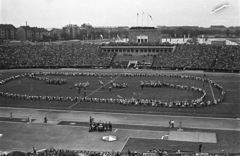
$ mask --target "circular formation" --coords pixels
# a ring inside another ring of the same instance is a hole
[[[213,86],[220,91],[221,95],[220,97],[211,101],[210,100],[205,102],[204,99],[206,95],[206,91],[204,89],[192,86],[180,85],[173,84],[152,80],[149,81],[145,80],[141,81],[140,84],[141,88],[147,87],[156,88],[165,87],[182,90],[188,90],[202,93],[202,96],[196,99],[190,100],[179,100],[175,101],[165,102],[160,99],[146,99],[138,98],[140,99],[133,98],[129,99],[118,96],[118,98],[100,98],[84,96],[85,97],[77,96],[73,97],[67,96],[62,96],[30,95],[17,94],[6,92],[0,92],[0,96],[10,98],[21,100],[26,100],[41,101],[39,100],[48,101],[54,101],[83,102],[102,103],[119,104],[125,106],[138,106],[163,107],[192,108],[203,107],[217,104],[223,101],[225,97],[225,92],[221,86],[215,82],[207,78],[203,77],[198,77],[185,75],[173,74],[155,74],[133,73],[93,73],[71,72],[38,72],[34,73],[27,73],[19,75],[9,77],[0,81],[0,86],[10,81],[25,77],[29,78],[33,78],[37,80],[51,81],[54,84],[66,84],[68,80],[62,79],[51,79],[38,76],[82,76],[105,77],[103,76],[112,77],[120,76],[127,77],[144,77],[170,77],[182,79],[189,79],[209,83]],[[87,82],[82,84],[84,87],[91,85]],[[110,80],[111,84],[118,84]],[[122,86],[126,87],[126,83]]]

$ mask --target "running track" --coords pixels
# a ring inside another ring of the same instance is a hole
[[[0,117],[9,117],[11,112],[13,113],[13,117],[16,118],[28,117],[30,114],[33,119],[37,119],[36,122],[43,122],[43,117],[47,116],[49,121],[51,121],[55,123],[61,121],[69,121],[88,122],[90,116],[94,117],[96,121],[110,121],[115,124],[138,125],[168,127],[169,120],[175,120],[175,126],[178,127],[180,122],[182,123],[182,127],[202,129],[230,130],[240,131],[240,119],[228,118],[223,118],[201,117],[184,116],[162,115],[136,114],[131,114],[100,112],[77,111],[63,110],[36,109],[26,108],[12,108],[0,107]]]

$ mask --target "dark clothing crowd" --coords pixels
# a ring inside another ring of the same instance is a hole
[[[109,120],[109,122],[101,122],[103,121],[96,122],[93,120],[95,119],[90,116],[89,125],[89,132],[98,131],[112,131],[112,124]]]
[[[240,69],[240,46],[226,45],[222,46],[216,45],[206,45],[203,44],[199,45],[177,45],[175,49],[171,52],[164,52],[166,51],[161,52],[157,55],[153,65],[154,68],[163,68],[182,69],[186,69],[186,68],[190,69],[211,70],[223,70],[230,71],[235,70],[239,71]]]
[[[109,67],[115,53],[109,52],[102,52],[99,45],[88,43],[79,43],[77,44],[63,44],[57,45],[59,44],[41,45],[10,45],[0,46],[0,68],[4,69],[13,68],[47,68],[51,67],[51,68],[74,67]]]

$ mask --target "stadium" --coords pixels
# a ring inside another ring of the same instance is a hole
[[[155,155],[159,153],[193,155],[197,152],[213,153],[239,153],[239,76],[240,62],[239,46],[200,45],[190,45],[186,44],[180,45],[161,43],[118,43],[114,42],[104,43],[79,42],[65,44],[31,45],[7,45],[1,46],[1,79],[0,83],[1,115],[1,126],[0,130],[2,135],[0,143],[1,150],[6,151],[21,149],[31,155],[32,147],[37,147],[37,154],[79,154],[92,155],[117,154],[121,155],[138,154],[150,154]],[[89,118],[93,118],[98,125],[105,125],[101,129],[89,123]],[[112,122],[112,129],[108,129],[108,122]],[[101,140],[105,136],[109,136],[106,141]]]
[[[141,10],[142,20],[142,26],[138,25],[140,13],[137,13],[137,25],[129,28],[124,26],[114,27],[93,27],[89,23],[85,23],[80,27],[70,24],[60,29],[55,28],[50,31],[44,28],[30,27],[28,25],[17,28],[8,24],[0,24],[0,156],[240,156],[240,58],[239,27],[212,26],[209,29],[195,26],[169,27],[162,26],[156,27],[149,24],[153,19],[151,15]],[[112,7],[108,1],[109,7],[98,12],[100,18],[105,22],[105,17],[100,14],[106,10],[108,15]],[[147,25],[143,26],[144,15],[147,15]],[[113,10],[111,15],[117,17],[115,13],[122,9]],[[129,19],[118,16],[122,23]],[[171,22],[170,14],[165,10],[166,14]],[[71,8],[64,6],[70,10],[75,8],[71,3]],[[50,0],[49,5],[56,3]],[[225,9],[231,5],[225,6],[220,9]],[[90,14],[89,10],[98,8],[91,8],[86,12]],[[75,16],[68,16],[69,20]],[[213,13],[219,12],[217,8]],[[164,9],[158,9],[163,13]]]

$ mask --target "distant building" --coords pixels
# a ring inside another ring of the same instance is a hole
[[[33,34],[34,34],[31,28],[32,27],[26,26],[21,26],[18,28],[17,29],[16,35],[18,40],[24,41],[28,40],[26,41],[32,41],[33,39]]]
[[[209,28],[212,30],[221,30],[222,31],[227,29],[225,26],[221,25],[213,25]]]
[[[129,30],[129,42],[138,43],[145,43],[149,42],[156,43],[160,43],[162,42],[161,33],[160,29],[158,29],[154,27],[131,27]]]
[[[196,26],[158,26],[156,27],[162,30],[175,30],[180,28],[187,29],[197,29],[200,27]]]
[[[121,31],[125,30],[129,30],[129,27],[127,26],[111,27],[112,26],[104,26],[100,27],[94,27],[94,30],[98,30],[96,31],[102,30],[110,32]]]
[[[42,32],[43,36],[49,36],[50,38],[51,34],[49,30],[48,32],[48,30],[44,28],[40,28],[41,32]]]
[[[19,26],[21,27],[17,28],[16,34],[16,38],[21,41],[42,41],[44,36],[50,36],[50,32],[47,29],[43,28],[34,27],[26,26]]]
[[[68,24],[70,25],[68,25],[64,27],[63,28],[63,34],[65,34],[69,36],[70,38],[75,39],[80,32],[80,28],[76,25]]]
[[[54,29],[50,30],[50,36],[55,39],[60,40],[61,38],[62,29],[52,28]]]
[[[43,39],[43,34],[41,29],[36,27],[31,27],[32,32],[33,36],[32,39],[33,37],[33,41],[39,41]]]
[[[15,35],[16,33],[16,28],[11,24],[0,24],[0,40],[13,40],[17,37]]]

